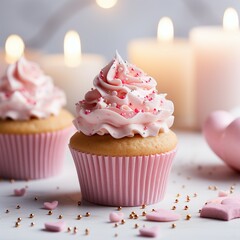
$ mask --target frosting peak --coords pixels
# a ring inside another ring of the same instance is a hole
[[[54,86],[52,79],[44,74],[37,64],[26,60],[23,56],[16,63],[9,65],[5,75],[0,81],[0,119],[10,118],[14,120],[27,120],[33,117],[42,118],[46,118],[52,114],[57,115],[62,106],[65,105],[66,101],[65,94],[59,89]]]
[[[139,134],[143,137],[156,136],[160,131],[167,131],[172,126],[174,118],[172,115],[174,107],[172,102],[165,99],[166,94],[158,94],[156,88],[157,82],[146,74],[140,69],[133,65],[123,60],[117,52],[115,58],[104,68],[100,72],[94,79],[94,84],[95,88],[90,91],[85,95],[85,99],[76,104],[76,110],[77,116],[73,123],[77,129],[87,135],[99,134],[100,135],[109,134],[115,138],[130,137]]]

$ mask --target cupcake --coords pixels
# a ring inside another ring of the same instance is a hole
[[[51,78],[43,73],[37,64],[27,61],[23,56],[19,61],[9,66],[4,77],[0,79],[0,173],[0,177],[26,180],[27,179],[37,179],[50,177],[59,173],[62,168],[67,143],[72,132],[71,126],[73,117],[70,113],[62,108],[65,104],[66,100],[64,92],[56,87],[55,87]]]
[[[76,104],[76,117],[73,122],[78,131],[71,137],[69,146],[74,160],[80,184],[83,199],[98,204],[116,206],[136,206],[144,204],[152,204],[158,202],[163,199],[165,192],[168,178],[177,145],[177,137],[169,128],[173,125],[174,117],[172,116],[174,107],[172,102],[166,99],[166,94],[158,94],[156,88],[156,81],[135,66],[125,61],[124,62],[117,52],[115,57],[106,67],[101,70],[99,75],[94,80],[94,84],[95,88],[85,94],[85,99]]]

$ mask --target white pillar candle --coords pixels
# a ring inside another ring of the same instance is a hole
[[[194,28],[190,33],[190,39],[194,49],[196,77],[196,110],[197,128],[200,129],[209,113],[215,110],[230,110],[237,107],[240,107],[240,97],[239,93],[240,87],[240,33],[238,25],[238,17],[236,11],[233,9],[227,9],[224,15],[223,27],[217,27],[211,26]]]
[[[193,101],[194,97],[192,57],[192,50],[188,41],[183,39],[173,39],[173,26],[171,22],[167,17],[160,20],[158,28],[158,39],[147,38],[134,40],[130,43],[128,48],[129,60],[132,63],[141,68],[149,75],[155,78],[158,84],[157,88],[160,93],[167,93],[167,98],[173,101],[175,108],[174,113],[175,119],[174,126],[178,128],[191,128],[194,123],[193,107],[194,105]]]
[[[76,32],[71,31],[66,35],[65,39],[64,50],[64,54],[48,55],[44,55],[41,60],[40,64],[45,73],[52,77],[56,85],[65,91],[67,99],[67,104],[66,108],[74,114],[75,114],[75,104],[79,101],[83,99],[86,92],[90,90],[93,86],[93,80],[95,77],[105,65],[106,61],[104,57],[100,55],[94,54],[81,54],[80,40]]]

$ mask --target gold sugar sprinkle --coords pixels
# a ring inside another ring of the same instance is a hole
[[[156,211],[154,210],[156,209],[152,209],[152,212]]]
[[[77,221],[78,220],[82,219],[82,215],[78,215],[77,217]]]
[[[198,212],[201,213],[201,209],[200,208]]]
[[[73,231],[75,232],[73,233],[77,233],[78,230],[77,227],[74,227]]]
[[[62,219],[63,217],[63,215],[59,215],[59,217],[57,218]]]
[[[85,216],[88,217],[91,215],[90,212],[86,212]]]
[[[138,228],[140,226],[137,224],[135,224],[135,228]]]
[[[184,210],[188,210],[188,206],[186,205],[184,208]]]
[[[17,205],[16,208],[19,209],[21,208],[20,205]]]
[[[16,222],[15,225],[15,227],[19,227],[20,226],[20,222]]]
[[[49,210],[48,215],[52,215],[53,213],[53,211],[51,210]]]
[[[118,237],[118,236],[117,232],[114,236],[114,237]]]
[[[187,215],[186,216],[186,220],[190,220],[191,219],[191,215],[189,214]]]
[[[19,216],[17,219],[17,222],[21,222],[22,220],[21,216],[20,218]]]
[[[69,232],[71,232],[71,227],[68,227],[67,230]]]
[[[122,210],[122,207],[120,206],[119,205],[117,209],[118,211]]]
[[[78,201],[78,206],[81,206],[81,201]]]
[[[135,214],[134,217],[134,219],[138,219],[139,215],[137,214]]]
[[[176,196],[177,198],[181,196],[180,195],[179,192]]]
[[[37,201],[38,199],[38,197],[35,197],[34,200]]]
[[[133,210],[131,213],[131,214],[135,215],[136,214]]]
[[[180,201],[177,199],[175,199],[175,203],[178,203]]]
[[[123,219],[121,220],[121,224],[125,224],[126,221]]]
[[[30,226],[33,227],[35,225],[34,221],[33,223],[32,221]]]
[[[176,224],[174,222],[172,225],[172,228],[176,228]]]
[[[116,223],[115,222],[114,227],[118,227],[118,223]]]
[[[88,235],[89,235],[90,232],[88,228],[85,229],[85,234]]]
[[[146,216],[147,212],[145,211],[143,211],[142,214],[142,216]]]
[[[4,212],[6,213],[9,213],[10,211],[8,209]]]
[[[134,214],[130,214],[129,217],[131,219],[135,218],[134,217]]]
[[[34,214],[32,212],[29,216],[29,218],[33,218],[34,216]]]
[[[176,206],[174,206],[173,205],[172,210],[176,210]]]
[[[144,209],[146,208],[146,204],[142,204],[141,208]]]
[[[192,196],[197,197],[197,193],[193,193],[195,194]]]

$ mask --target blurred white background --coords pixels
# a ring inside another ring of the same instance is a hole
[[[112,9],[102,9],[92,0],[0,0],[0,44],[3,49],[6,38],[11,34],[19,34],[24,40],[27,48],[37,48],[47,52],[55,53],[63,51],[63,39],[66,32],[71,29],[76,30],[80,35],[83,53],[96,53],[104,55],[108,59],[112,58],[116,48],[117,48],[123,57],[127,58],[127,45],[130,40],[135,38],[156,36],[158,22],[161,17],[168,16],[172,18],[175,29],[175,36],[180,37],[188,37],[189,30],[194,26],[205,25],[220,25],[222,22],[222,17],[225,9],[230,6],[234,7],[240,13],[240,0],[134,0],[118,0],[118,2]]]

